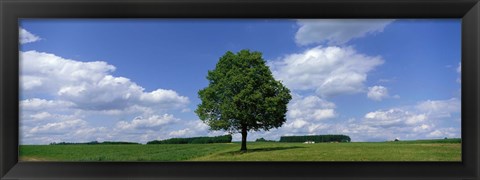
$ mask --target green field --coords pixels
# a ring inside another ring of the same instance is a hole
[[[423,140],[419,141],[381,142],[324,143],[309,144],[297,143],[263,142],[248,142],[248,152],[239,152],[240,147],[240,143],[198,144],[171,144],[149,145],[20,145],[20,160],[23,161],[461,161],[461,143],[457,140]]]

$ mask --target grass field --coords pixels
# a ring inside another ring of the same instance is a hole
[[[20,145],[20,160],[23,161],[461,161],[461,144],[454,140],[423,140],[419,141],[381,142],[324,143],[309,144],[297,143],[261,142],[247,142],[248,152],[239,152],[240,143],[204,144],[172,144],[150,145]]]

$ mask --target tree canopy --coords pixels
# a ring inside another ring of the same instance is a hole
[[[223,130],[232,133],[242,133],[242,146],[241,150],[246,150],[246,139],[248,131],[258,131],[263,130],[267,131],[271,129],[280,127],[286,120],[287,104],[291,99],[290,90],[283,85],[280,81],[275,80],[270,70],[260,52],[251,52],[248,50],[242,50],[235,54],[229,51],[224,54],[219,60],[214,70],[208,71],[207,78],[209,82],[208,87],[201,89],[198,93],[201,102],[195,112],[203,122],[210,126],[210,130]]]

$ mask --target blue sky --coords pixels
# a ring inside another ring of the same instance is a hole
[[[121,20],[63,19],[24,19],[20,21],[21,113],[21,144],[41,144],[64,141],[132,141],[143,142],[174,137],[208,136],[221,135],[226,132],[210,131],[193,112],[199,103],[197,92],[208,85],[206,78],[207,71],[213,69],[219,58],[227,51],[237,52],[243,48],[261,52],[276,79],[281,80],[292,92],[293,98],[288,106],[287,121],[281,128],[265,132],[250,132],[248,140],[254,140],[261,137],[276,140],[283,135],[328,134],[347,134],[355,141],[380,141],[396,139],[418,139],[452,137],[460,137],[460,49],[461,23],[460,19],[413,20],[409,19],[395,20],[380,19],[346,20],[325,19],[321,20],[281,20],[266,19],[246,20],[130,19]],[[240,134],[234,134],[234,140],[240,140]]]

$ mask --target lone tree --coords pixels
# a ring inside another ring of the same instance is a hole
[[[201,102],[195,112],[203,122],[210,126],[210,130],[224,130],[233,133],[241,132],[242,136],[242,142],[241,151],[247,151],[246,145],[247,131],[254,131],[267,130],[280,127],[286,120],[287,104],[291,99],[290,90],[284,86],[281,82],[274,79],[270,70],[263,59],[261,52],[251,52],[248,50],[242,50],[236,54],[229,51],[224,54],[219,60],[214,70],[208,71],[207,79],[209,80],[209,85],[198,92]]]

